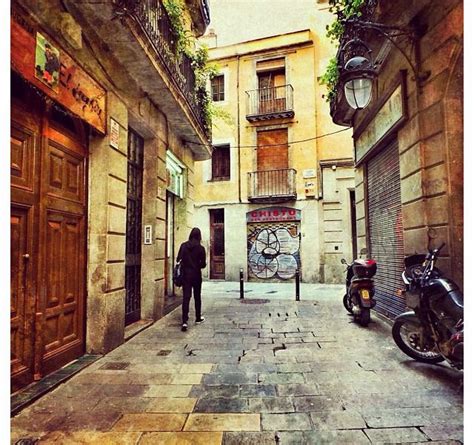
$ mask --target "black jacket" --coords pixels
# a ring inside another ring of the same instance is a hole
[[[177,258],[177,262],[182,261],[181,263],[183,274],[184,283],[191,283],[197,281],[202,280],[201,269],[206,268],[206,255],[204,247],[200,244],[196,244],[190,241],[182,243],[179,250]]]

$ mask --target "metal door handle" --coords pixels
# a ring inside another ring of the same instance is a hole
[[[24,259],[29,259],[30,257],[31,256],[27,253],[22,255]]]

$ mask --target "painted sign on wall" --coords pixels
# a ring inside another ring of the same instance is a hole
[[[29,82],[77,116],[85,121],[102,134],[106,134],[106,91],[81,68],[66,52],[53,43],[52,39],[44,33],[39,33],[35,26],[28,23],[19,16],[11,19],[11,67]],[[22,20],[22,25],[16,20]]]
[[[268,208],[263,208],[254,210],[247,213],[247,223],[258,222],[287,221],[301,221],[301,210],[287,207],[270,207]]]
[[[275,279],[286,280],[294,278],[297,269],[301,269],[300,250],[300,228],[301,210],[282,207],[274,207],[247,212],[247,222],[248,270],[250,278],[263,279]]]

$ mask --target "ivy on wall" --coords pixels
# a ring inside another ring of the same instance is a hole
[[[184,55],[190,59],[196,77],[195,92],[197,101],[202,105],[204,112],[204,118],[207,128],[211,130],[213,118],[222,119],[229,122],[230,115],[214,105],[207,89],[207,81],[219,73],[217,65],[208,63],[208,48],[205,46],[198,46],[197,41],[192,32],[186,28],[185,15],[185,8],[182,0],[163,0],[163,5],[169,17],[176,40],[176,55],[178,58]]]

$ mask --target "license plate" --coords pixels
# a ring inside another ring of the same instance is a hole
[[[360,292],[362,299],[366,300],[370,299],[370,294],[368,290],[364,289],[363,288]]]

